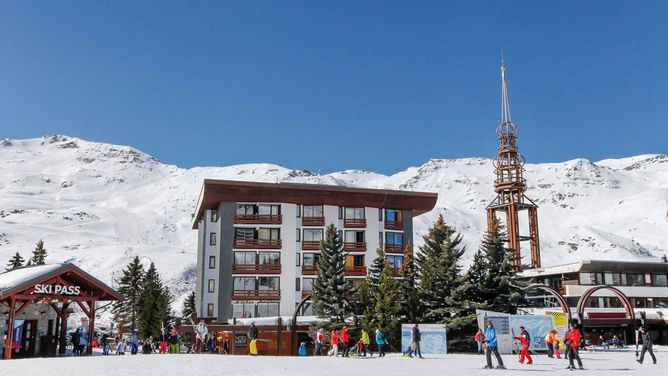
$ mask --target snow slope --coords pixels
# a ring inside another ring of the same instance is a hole
[[[485,208],[493,197],[493,168],[490,158],[472,158],[449,160],[433,159],[390,176],[364,171],[350,170],[321,175],[271,164],[252,164],[184,169],[162,163],[154,158],[131,147],[92,142],[65,136],[51,136],[33,139],[0,141],[0,262],[5,263],[17,250],[27,259],[39,238],[44,239],[50,261],[71,261],[105,281],[111,281],[135,255],[144,256],[155,263],[178,297],[193,286],[196,246],[196,232],[190,229],[191,216],[204,178],[274,182],[282,181],[438,192],[439,198],[436,209],[415,219],[417,243],[440,212],[463,235],[468,249],[466,256],[467,263],[477,248],[486,223]],[[585,259],[655,259],[668,251],[668,155],[642,155],[636,157],[596,162],[581,159],[549,164],[526,164],[529,195],[539,206],[540,238],[543,264],[547,266]]]

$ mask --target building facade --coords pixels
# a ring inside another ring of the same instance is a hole
[[[310,293],[316,275],[321,242],[324,238],[326,227],[332,223],[336,226],[345,251],[345,276],[354,284],[361,284],[379,248],[386,252],[386,256],[398,269],[403,261],[405,245],[412,242],[413,218],[432,209],[436,202],[437,194],[433,193],[364,189],[307,184],[280,183],[276,184],[212,180],[205,180],[193,219],[193,228],[198,230],[196,302],[198,316],[223,322],[235,318],[266,317],[292,314],[302,297]]]

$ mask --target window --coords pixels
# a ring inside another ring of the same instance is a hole
[[[654,303],[654,307],[657,308],[668,308],[668,299],[664,298],[655,298],[653,299]]]
[[[277,216],[281,214],[280,205],[259,204],[261,205],[258,205],[258,214],[261,215],[266,215]]]
[[[233,289],[236,290],[242,290],[247,291],[252,290],[256,290],[256,282],[255,277],[234,277],[233,280]]]
[[[257,214],[257,211],[255,205],[251,204],[239,204],[238,206],[237,204],[236,214],[241,215],[250,215]]]
[[[651,279],[653,287],[654,286],[668,286],[668,279],[666,274],[652,274]]]
[[[296,230],[296,242],[300,242],[301,238],[301,231],[298,227]]]
[[[233,304],[233,318],[250,318],[255,317],[255,306],[252,304]]]
[[[309,218],[315,217],[319,218],[320,217],[324,217],[324,213],[323,206],[321,205],[304,205],[303,208],[303,216]]]
[[[320,254],[316,253],[304,253],[303,256],[303,265],[306,266],[317,266],[319,260]]]
[[[304,229],[303,232],[304,233],[303,240],[306,241],[317,241],[319,242],[323,240],[323,229]]]
[[[245,251],[247,252],[234,252],[234,264],[237,265],[251,265],[255,264],[256,260],[256,254],[255,252],[251,252]]]
[[[295,283],[296,288],[295,291],[300,291],[300,278],[297,277],[296,280],[296,285]]]
[[[403,263],[403,256],[393,255],[386,255],[385,258],[395,269],[400,269]]]
[[[315,280],[314,278],[303,278],[303,282],[302,291],[313,291],[313,284]]]
[[[365,266],[365,260],[364,255],[347,255],[349,256],[345,256],[345,266],[346,268],[355,267],[361,267]]]
[[[215,280],[213,279],[209,279],[208,282],[208,291],[209,293],[213,293],[215,290]]]
[[[381,230],[379,233],[379,244],[382,245],[383,243],[383,233]]]
[[[380,209],[379,207],[378,212],[378,220],[381,221],[383,220],[383,209]]]
[[[403,245],[403,233],[391,232],[386,232],[385,235],[385,242],[386,244],[397,245]]]
[[[583,285],[595,285],[596,283],[596,278],[595,273],[579,273],[580,284]]]
[[[213,222],[217,222],[218,216],[218,214],[217,210],[211,210],[210,213],[210,221]]]
[[[338,210],[338,218],[339,220],[343,219],[343,207],[339,207]]]
[[[216,244],[216,233],[210,233],[209,244],[213,246],[217,245]]]
[[[260,228],[258,231],[258,239],[261,240],[279,240],[280,238],[280,229],[276,228]]]
[[[299,218],[301,217],[301,212],[302,206],[300,205],[296,205],[296,217]]]
[[[257,306],[257,316],[255,317],[273,317],[278,316],[279,312],[279,304],[277,303],[258,303]]]
[[[259,264],[262,265],[280,265],[280,253],[278,252],[259,252],[258,256],[259,258]]]
[[[401,222],[402,220],[402,212],[398,210],[392,209],[385,209],[385,221],[390,222]]]
[[[627,275],[627,285],[630,286],[644,286],[644,274],[636,273],[630,273],[628,274]]]
[[[349,230],[345,231],[345,241],[346,243],[365,242],[364,236],[365,232],[361,231],[360,231]]]
[[[296,253],[296,266],[300,266],[301,258],[301,257],[300,253]]]
[[[255,229],[253,228],[235,228],[235,239],[240,240],[251,240],[255,238]]]
[[[280,289],[279,284],[279,277],[259,277],[258,280],[258,289],[261,290],[278,290]]]
[[[208,303],[207,306],[207,316],[210,317],[214,316],[214,304],[212,303]]]
[[[365,215],[364,208],[345,208],[345,219],[364,219]]]
[[[343,230],[338,230],[337,233],[338,241],[342,241],[343,239]]]
[[[215,256],[209,256],[209,269],[215,269]]]

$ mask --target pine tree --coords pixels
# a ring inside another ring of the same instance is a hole
[[[385,252],[380,248],[378,248],[376,257],[369,268],[366,278],[360,289],[359,296],[359,302],[361,318],[361,326],[371,334],[377,327],[376,314],[376,304],[378,300],[381,275],[385,267],[388,262],[385,258]]]
[[[20,252],[16,252],[16,253],[8,262],[6,270],[10,270],[18,268],[23,266],[24,265],[24,261],[23,257],[18,253]]]
[[[140,297],[142,289],[142,283],[144,276],[144,269],[137,255],[133,260],[123,271],[123,275],[118,282],[118,292],[123,295],[124,300],[115,304],[112,311],[114,319],[120,332],[128,332],[137,328],[137,323],[140,306]]]
[[[333,224],[327,227],[325,240],[321,244],[320,250],[321,252],[318,265],[318,273],[313,285],[313,310],[316,316],[327,321],[323,326],[328,328],[340,324],[344,324],[346,318],[352,313],[352,307],[346,303],[346,297],[350,296],[354,290],[353,286],[345,279],[344,258],[342,243],[338,236],[336,228]]]
[[[172,319],[170,310],[171,298],[168,290],[163,284],[160,276],[152,262],[142,280],[142,290],[139,299],[140,305],[138,313],[138,324],[140,335],[144,338],[151,336],[158,338],[161,328]]]
[[[33,255],[31,260],[33,265],[41,265],[45,264],[46,257],[47,255],[47,251],[44,247],[44,243],[42,239],[41,239],[36,243],[36,247],[34,251],[33,250]]]
[[[401,292],[399,284],[394,278],[394,267],[390,262],[386,262],[380,274],[373,310],[373,314],[372,327],[367,327],[370,331],[379,328],[386,337],[390,344],[398,344],[400,341],[400,332],[399,328],[401,319]]]
[[[421,252],[416,259],[416,263],[420,277],[419,292],[425,310],[423,319],[428,322],[439,323],[447,323],[447,318],[451,316],[453,307],[458,307],[460,303],[460,297],[453,293],[462,280],[460,274],[461,268],[459,262],[466,249],[461,245],[462,237],[455,230],[446,224],[441,214],[433,226],[429,230],[429,234],[423,237],[425,244],[420,248]]]
[[[184,301],[182,310],[181,317],[183,321],[188,322],[192,318],[192,314],[196,312],[196,298],[195,291],[191,291],[187,296]]]
[[[422,306],[420,299],[418,288],[418,277],[413,256],[412,246],[409,242],[405,247],[403,263],[400,270],[402,278],[403,279],[399,282],[401,291],[401,305],[402,309],[401,313],[405,320],[410,323],[416,323],[422,321]]]

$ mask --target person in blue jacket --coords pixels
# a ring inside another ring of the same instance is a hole
[[[491,321],[487,321],[485,334],[486,352],[485,350],[487,363],[484,369],[493,369],[491,354],[494,353],[494,354],[498,363],[496,369],[505,369],[502,359],[498,351],[498,345],[496,331]]]
[[[305,356],[307,355],[307,351],[306,344],[305,342],[301,342],[300,347],[299,346],[298,352],[299,356]]]
[[[383,346],[387,344],[386,338],[380,330],[380,328],[377,328],[375,338],[378,348],[379,357],[384,357],[385,355],[384,351],[383,350]]]

